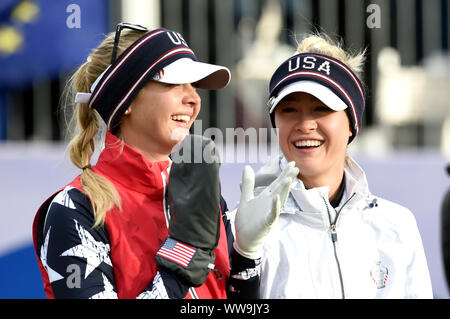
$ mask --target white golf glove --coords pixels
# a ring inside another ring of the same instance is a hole
[[[234,249],[241,255],[250,259],[259,259],[262,255],[262,247],[265,238],[271,229],[287,199],[292,182],[300,171],[295,166],[295,162],[290,162],[277,178],[265,189],[256,197],[254,197],[254,190],[255,176],[253,170],[250,166],[245,166],[243,171],[241,197],[235,219],[235,227],[236,239],[234,242]]]

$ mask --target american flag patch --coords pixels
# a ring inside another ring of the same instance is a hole
[[[163,244],[156,254],[157,255],[168,259],[184,267],[187,267],[191,260],[197,250],[196,249],[185,244],[181,243],[176,240],[172,238],[168,237]]]

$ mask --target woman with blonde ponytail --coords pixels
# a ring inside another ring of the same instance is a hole
[[[69,123],[76,123],[76,127],[75,134],[69,144],[69,152],[71,160],[76,167],[82,169],[80,180],[83,187],[83,192],[89,197],[92,204],[95,218],[94,227],[103,224],[106,212],[115,206],[120,208],[120,197],[113,185],[105,178],[100,175],[94,173],[91,168],[91,158],[95,150],[95,139],[101,131],[105,130],[102,120],[98,113],[86,103],[76,103],[73,113],[68,109],[74,103],[66,103],[65,108],[65,114],[72,113],[72,118]],[[90,92],[91,87],[95,81],[100,75],[109,65],[108,52],[113,45],[113,38],[111,33],[87,58],[87,60],[75,73],[69,81],[67,94],[69,99],[74,97],[77,92]],[[119,51],[121,52],[142,35],[139,31],[130,30],[122,35],[119,45]]]
[[[258,291],[259,276],[231,276],[235,273],[246,272],[256,267],[257,260],[247,258],[232,250],[233,235],[226,213],[226,203],[220,195],[220,182],[218,176],[218,165],[206,163],[196,164],[172,162],[169,157],[176,145],[199,141],[203,149],[214,144],[209,140],[189,135],[189,129],[199,113],[201,101],[196,89],[221,89],[229,83],[230,73],[226,67],[198,62],[193,52],[179,33],[161,28],[150,31],[141,26],[122,23],[89,56],[84,64],[78,69],[69,82],[69,96],[74,96],[75,110],[67,109],[76,125],[75,133],[69,145],[70,158],[81,174],[45,201],[37,212],[33,225],[33,239],[46,295],[51,298],[226,298],[228,293],[234,297],[253,297]],[[100,154],[95,164],[92,157],[97,150]]]
[[[294,162],[299,171],[292,185],[287,201],[264,244],[261,271],[261,297],[269,298],[432,298],[431,282],[423,247],[414,216],[407,208],[373,195],[369,190],[364,171],[347,153],[347,147],[358,135],[362,125],[366,94],[365,88],[361,80],[365,53],[349,53],[325,34],[313,34],[305,37],[298,45],[297,52],[278,67],[272,75],[269,86],[268,113],[274,126],[277,130],[282,155],[266,165],[255,176],[255,193],[265,192],[270,182],[280,176],[289,162]],[[236,230],[244,226],[238,208],[236,216]]]
[[[112,183],[107,179],[95,173],[92,169],[91,162],[91,158],[95,150],[95,145],[94,140],[99,132],[100,120],[97,115],[95,110],[91,109],[84,103],[79,103],[76,109],[77,125],[80,131],[71,141],[69,145],[70,157],[75,166],[82,169],[80,180],[84,194],[88,196],[92,204],[95,218],[94,227],[104,224],[105,214],[114,207],[121,208],[121,202],[120,197]]]

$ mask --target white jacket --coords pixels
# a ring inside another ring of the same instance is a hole
[[[261,298],[433,298],[430,277],[421,239],[414,216],[407,208],[372,195],[369,191],[364,172],[351,158],[347,156],[345,171],[345,191],[340,206],[335,210],[328,201],[329,187],[322,187],[306,190],[300,179],[294,183],[287,201],[281,212],[279,219],[265,240],[261,274]],[[258,193],[279,175],[286,162],[283,157],[263,167],[256,175],[255,193]]]

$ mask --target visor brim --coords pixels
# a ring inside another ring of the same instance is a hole
[[[282,100],[284,98],[290,94],[298,92],[302,92],[310,94],[314,96],[326,105],[331,109],[335,111],[340,111],[345,109],[348,107],[346,103],[339,98],[333,91],[326,87],[318,83],[311,81],[298,81],[290,84],[283,88],[272,102],[268,113],[272,113],[276,107]]]
[[[227,86],[231,78],[231,74],[228,68],[221,66],[200,62],[187,58],[182,58],[175,61],[162,69],[158,74],[158,78],[153,80],[160,82],[171,84],[185,84],[190,83],[195,84],[196,87],[203,89],[214,90],[223,88]]]

